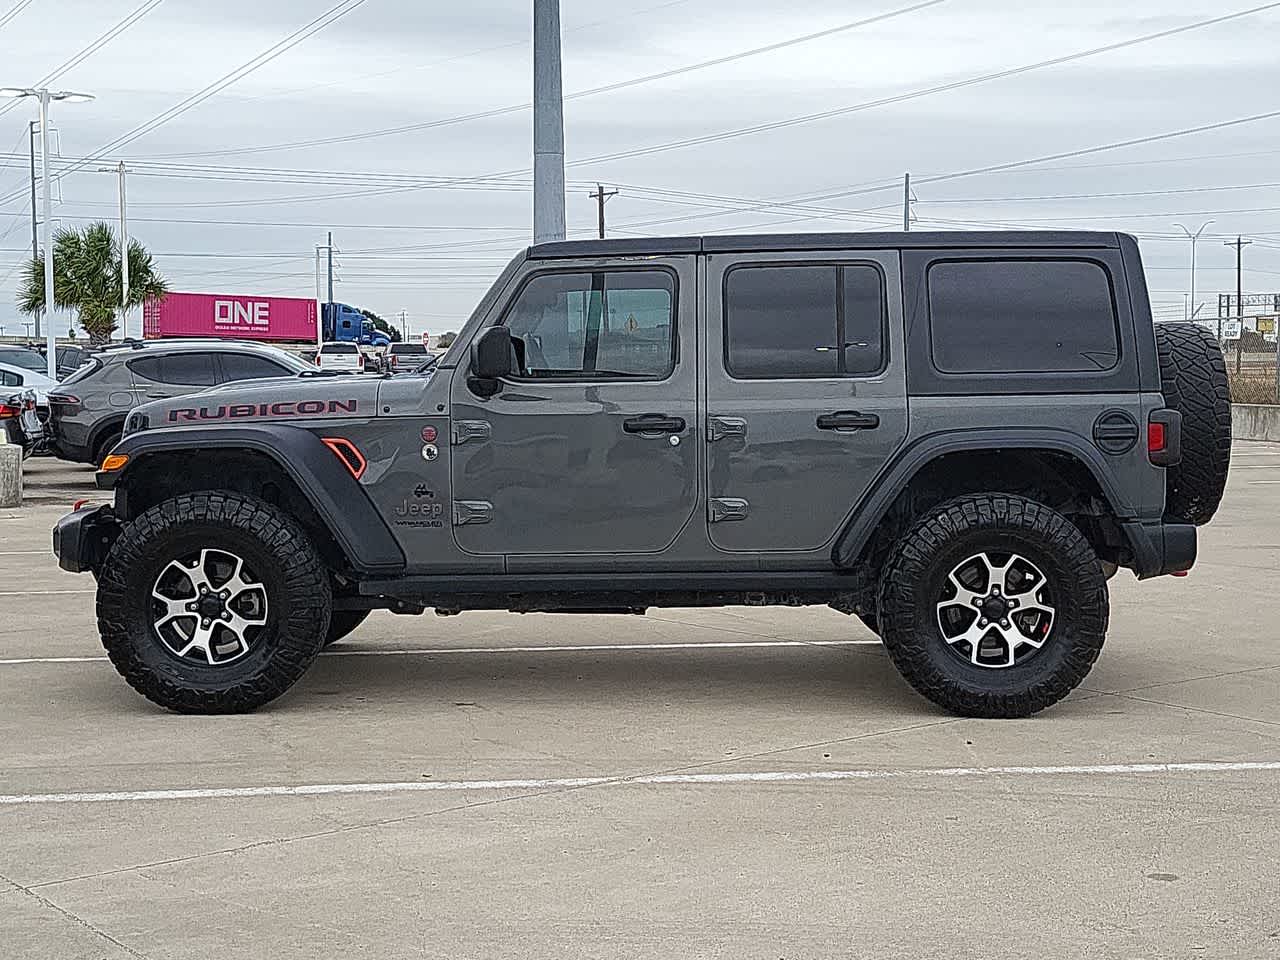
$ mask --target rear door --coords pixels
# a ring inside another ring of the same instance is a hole
[[[501,323],[511,329],[519,369],[490,397],[470,380],[465,364],[455,371],[451,382],[453,522],[458,547],[474,554],[507,554],[516,565],[520,558],[661,553],[692,520],[698,501],[696,302],[695,258],[690,256],[629,261],[540,265],[523,276],[512,296],[484,328]]]
[[[849,514],[903,443],[908,429],[899,255],[895,250],[804,255],[779,253],[719,254],[708,256],[706,381],[707,399],[707,474],[709,535],[714,547],[726,551],[827,551]]]

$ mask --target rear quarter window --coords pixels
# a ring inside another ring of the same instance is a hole
[[[927,283],[932,359],[937,371],[947,374],[1102,372],[1115,368],[1120,360],[1120,336],[1111,273],[1100,263],[1084,259],[936,260],[927,271]]]

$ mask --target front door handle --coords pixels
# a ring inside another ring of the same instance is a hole
[[[624,419],[623,424],[624,431],[630,434],[677,434],[683,432],[686,428],[686,422],[683,418],[668,416],[664,414],[651,413]]]
[[[877,429],[879,425],[879,416],[872,414],[863,414],[856,411],[842,411],[833,413],[820,415],[817,419],[816,424],[819,429],[846,432]]]

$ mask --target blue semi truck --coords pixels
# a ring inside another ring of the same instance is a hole
[[[376,329],[372,321],[358,309],[346,304],[332,302],[323,304],[323,333],[325,342],[350,342],[379,349],[387,347],[391,342],[387,335]]]

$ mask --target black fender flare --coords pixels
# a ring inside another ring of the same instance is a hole
[[[833,546],[832,559],[837,567],[846,568],[853,564],[898,496],[927,464],[941,456],[949,454],[1007,449],[1040,449],[1072,455],[1083,463],[1098,483],[1116,517],[1122,521],[1132,518],[1136,512],[1112,480],[1102,452],[1070,431],[1035,429],[986,429],[960,430],[926,436],[904,447],[855,508]]]
[[[177,427],[130,433],[116,446],[114,453],[129,457],[125,466],[117,472],[99,471],[97,475],[99,488],[127,491],[128,478],[133,470],[144,469],[149,455],[187,451],[245,450],[266,456],[297,484],[355,569],[366,574],[391,574],[405,569],[405,555],[367,493],[338,456],[309,430],[286,424],[263,423],[254,425]]]

